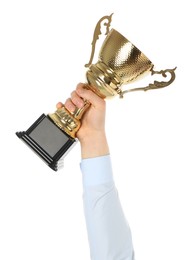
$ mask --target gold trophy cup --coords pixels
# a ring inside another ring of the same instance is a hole
[[[86,75],[87,82],[86,88],[90,89],[103,99],[119,95],[122,98],[125,93],[142,90],[145,91],[152,89],[156,89],[165,87],[171,84],[175,78],[175,68],[158,71],[153,70],[154,65],[140,50],[127,39],[117,31],[114,29],[109,30],[113,13],[112,15],[102,17],[98,22],[95,29],[92,44],[92,49],[89,63],[84,66],[88,68]],[[83,108],[74,110],[74,113],[70,113],[64,106],[53,113],[48,115],[42,114],[27,131],[21,132],[16,132],[17,136],[22,139],[25,143],[47,163],[49,167],[56,171],[63,166],[63,159],[76,142],[77,141],[76,134],[81,125],[80,119],[91,104],[86,100]],[[123,91],[122,86],[135,80],[142,76],[149,73],[154,74],[160,74],[164,77],[166,77],[168,72],[171,76],[169,81],[154,82],[145,87],[130,89]],[[101,26],[103,22],[106,27],[106,37],[99,53],[97,64],[92,64],[93,59],[95,52],[95,46],[101,32]]]

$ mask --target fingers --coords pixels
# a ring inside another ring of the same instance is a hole
[[[74,112],[76,108],[82,108],[84,106],[84,102],[82,98],[82,97],[79,96],[76,91],[74,91],[71,93],[71,97],[66,100],[64,104],[62,102],[58,102],[56,106],[57,109],[59,109],[63,107],[63,106],[72,113]]]
[[[76,108],[82,108],[84,105],[84,100],[86,100],[90,102],[94,107],[98,107],[99,108],[105,104],[105,101],[94,93],[94,92],[89,89],[87,89],[87,85],[83,84],[84,83],[79,83],[76,88],[71,94],[71,97],[66,100],[64,104],[62,102],[58,102],[56,106],[57,109],[61,108],[64,106],[71,112],[74,112]]]
[[[98,107],[102,106],[103,105],[104,107],[105,101],[92,91],[89,89],[87,89],[85,84],[79,83],[77,86],[76,91],[77,95],[84,99],[89,101],[93,106]]]
[[[78,94],[76,91],[73,91],[71,94],[71,100],[74,105],[79,108],[83,107],[84,106],[84,102],[82,97],[79,95]]]
[[[57,110],[58,109],[62,107],[63,107],[63,103],[62,102],[58,102],[56,105]]]

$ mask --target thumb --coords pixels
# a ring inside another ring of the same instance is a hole
[[[91,103],[94,107],[99,107],[104,106],[105,101],[95,93],[91,90],[87,88],[86,89],[86,85],[82,83],[79,83],[77,86],[76,91],[78,95],[84,99],[85,99]]]

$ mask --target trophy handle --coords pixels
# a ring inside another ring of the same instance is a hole
[[[157,71],[154,71],[152,67],[151,71],[151,75],[157,74],[161,74],[163,77],[167,77],[166,73],[170,73],[171,75],[171,76],[170,80],[166,82],[164,81],[158,82],[160,81],[154,81],[154,82],[149,84],[147,87],[143,87],[130,89],[124,91],[120,91],[119,96],[120,94],[120,98],[123,98],[123,95],[129,92],[140,91],[147,91],[152,89],[156,89],[163,88],[169,85],[174,81],[176,76],[175,75],[175,71],[177,67],[173,68],[175,69],[169,69]]]
[[[113,13],[109,16],[103,16],[97,23],[94,31],[92,43],[91,42],[92,48],[89,62],[86,65],[85,63],[85,67],[89,67],[92,63],[95,52],[95,48],[97,40],[98,40],[100,35],[101,35],[101,25],[102,21],[106,20],[106,19],[109,21],[104,23],[104,24],[106,27],[106,31],[105,35],[107,35],[109,32],[109,30],[111,23]]]

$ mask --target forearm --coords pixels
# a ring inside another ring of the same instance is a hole
[[[83,198],[86,222],[90,247],[91,257],[92,260],[133,260],[133,250],[131,234],[129,226],[123,212],[113,178],[111,164],[110,155],[83,160],[81,164],[82,174],[83,172],[83,187],[84,191]]]
[[[107,155],[109,154],[109,149],[105,133],[96,131],[97,132],[90,134],[89,132],[87,135],[83,140],[80,140],[81,144],[81,155],[82,159],[91,158]]]

